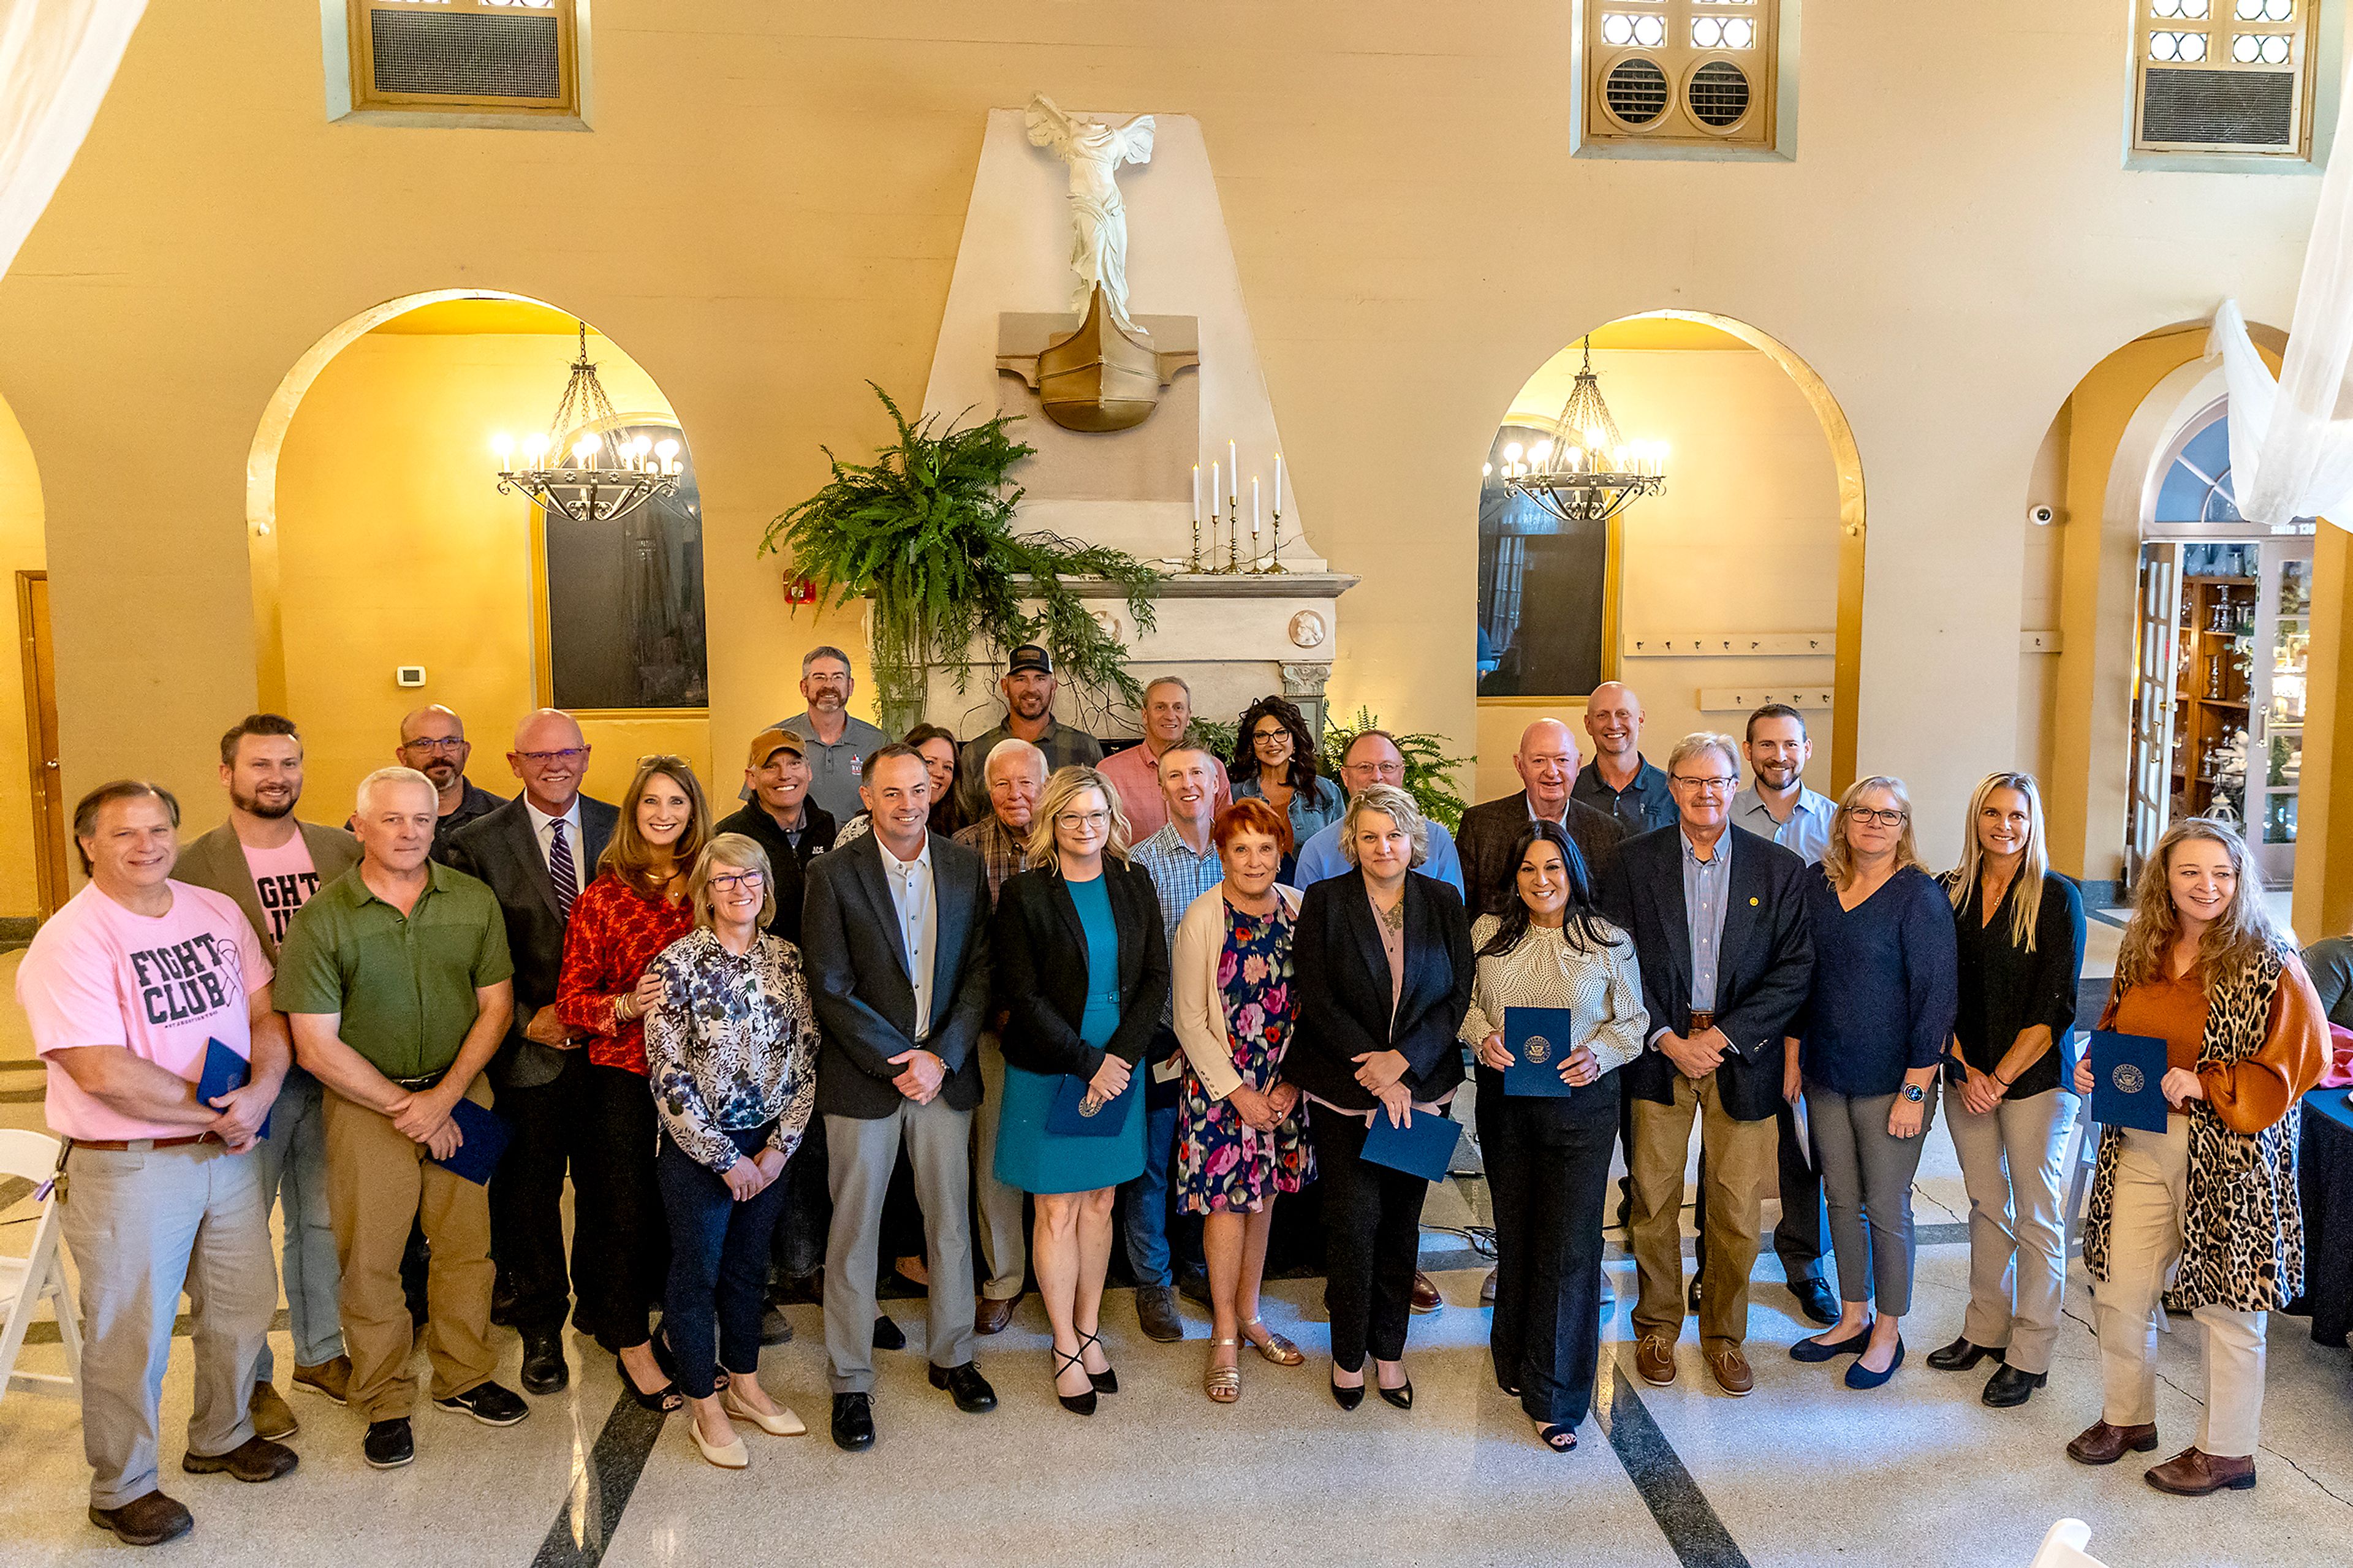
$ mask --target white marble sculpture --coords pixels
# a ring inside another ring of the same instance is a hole
[[[1074,228],[1071,264],[1077,276],[1072,308],[1082,316],[1097,286],[1103,289],[1113,324],[1129,334],[1144,333],[1128,314],[1125,269],[1127,245],[1125,208],[1113,176],[1121,163],[1148,163],[1153,151],[1154,118],[1145,114],[1118,127],[1066,114],[1042,93],[1034,96],[1027,110],[1029,139],[1035,145],[1049,148],[1069,166],[1069,198]]]

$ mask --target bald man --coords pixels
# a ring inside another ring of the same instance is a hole
[[[1644,712],[1638,696],[1621,682],[1608,681],[1596,688],[1587,701],[1583,724],[1595,747],[1595,756],[1578,773],[1571,794],[1576,800],[1611,816],[1630,836],[1673,825],[1679,818],[1665,773],[1642,757],[1639,749]]]
[[[456,830],[485,816],[505,803],[499,797],[475,786],[464,774],[470,753],[462,719],[452,709],[437,704],[417,709],[402,718],[395,761],[425,774],[436,788],[438,816],[436,832],[437,846]],[[346,826],[356,828],[356,818]]]
[[[1585,859],[1589,887],[1600,886],[1619,844],[1630,832],[1609,814],[1573,798],[1572,786],[1578,774],[1579,752],[1567,726],[1556,719],[1538,719],[1525,730],[1512,762],[1524,785],[1520,792],[1471,807],[1463,813],[1455,838],[1465,880],[1466,900],[1472,915],[1504,912],[1514,896],[1515,867],[1510,863],[1510,850],[1530,821],[1549,820],[1561,826]]]
[[[514,969],[512,1023],[488,1071],[512,1139],[492,1178],[490,1195],[492,1253],[500,1268],[500,1317],[516,1328],[523,1340],[522,1384],[529,1394],[553,1394],[569,1382],[560,1335],[569,1305],[561,1203],[566,1173],[591,1153],[585,1144],[586,1056],[553,1008],[571,904],[589,879],[618,818],[616,807],[580,794],[592,753],[578,723],[558,710],[539,710],[520,721],[505,760],[523,792],[453,831],[443,816],[435,857],[489,885],[501,907]],[[596,1263],[575,1250],[570,1278],[576,1284]]]

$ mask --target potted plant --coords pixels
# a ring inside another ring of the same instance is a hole
[[[825,447],[832,477],[818,492],[771,521],[760,552],[789,553],[797,571],[815,586],[818,603],[839,605],[864,596],[871,602],[871,654],[883,728],[896,734],[921,721],[930,668],[948,664],[964,690],[973,647],[984,641],[998,656],[1026,641],[1044,645],[1083,703],[1138,705],[1141,687],[1124,665],[1125,645],[1103,627],[1065,578],[1098,578],[1119,585],[1138,632],[1152,630],[1157,572],[1125,552],[1042,531],[1016,532],[1013,520],[1023,491],[1006,477],[1013,465],[1035,450],[1008,432],[1015,415],[966,426],[934,414],[912,425],[882,388],[873,386],[897,432],[870,465],[844,461]]]
[[[1454,771],[1472,759],[1446,756],[1443,738],[1430,733],[1399,733],[1394,735],[1404,762],[1403,787],[1424,816],[1454,831],[1467,805],[1454,786]],[[1326,713],[1322,765],[1325,776],[1336,781],[1340,775],[1340,764],[1354,739],[1366,731],[1381,727],[1378,720],[1367,708],[1361,704],[1352,721],[1336,725]]]

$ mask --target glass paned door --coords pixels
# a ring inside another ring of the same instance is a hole
[[[2180,598],[2180,543],[2154,542],[2142,545],[2132,698],[2132,733],[2126,852],[2126,884],[2137,881],[2142,865],[2157,845],[2184,788],[2184,755],[2177,723],[2178,604]]]
[[[2250,699],[2261,703],[2251,706],[2247,793],[2247,837],[2267,887],[2284,887],[2292,881],[2305,716],[2312,582],[2312,547],[2308,541],[2279,541],[2265,549],[2250,661],[2257,675]]]

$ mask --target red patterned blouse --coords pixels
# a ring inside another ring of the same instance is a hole
[[[567,923],[555,1006],[558,1017],[569,1027],[593,1036],[586,1051],[592,1065],[620,1068],[645,1077],[649,1071],[642,1019],[620,1020],[616,1004],[634,988],[650,963],[665,948],[694,929],[692,904],[648,900],[609,873],[597,876],[574,902]]]

